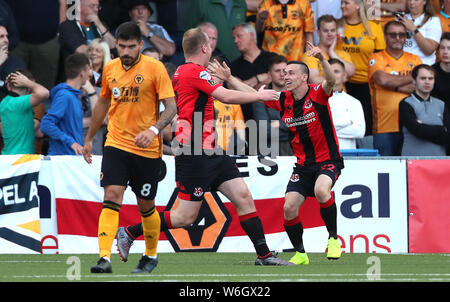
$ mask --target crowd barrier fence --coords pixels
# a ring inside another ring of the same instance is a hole
[[[333,189],[338,212],[338,234],[344,253],[450,253],[448,234],[450,227],[450,160],[446,158],[390,158],[377,156],[373,157],[345,157],[345,167]],[[87,164],[81,156],[0,155],[0,254],[54,253],[69,254],[98,253],[97,229],[99,215],[102,207],[103,191],[100,185],[101,156],[93,156],[93,164]],[[218,192],[207,192],[199,216],[191,227],[162,232],[157,252],[209,251],[222,252],[254,252],[253,245],[241,228],[235,208],[225,196]],[[269,247],[274,250],[289,250],[291,245],[283,226],[283,208],[285,188],[291,176],[295,157],[276,157],[240,156],[235,159],[241,175],[252,193],[258,213],[262,221]],[[307,252],[325,252],[328,234],[320,215],[318,201],[308,197],[300,209],[300,216],[304,229],[304,244]],[[166,175],[159,184],[155,201],[158,212],[176,206],[177,196],[173,156],[163,156],[167,169]],[[120,226],[135,224],[141,221],[134,193],[127,187],[120,213]],[[142,253],[145,247],[142,238],[138,238],[131,248],[130,253]]]

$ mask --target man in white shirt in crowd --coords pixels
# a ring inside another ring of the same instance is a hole
[[[343,62],[337,59],[330,59],[329,61],[333,73],[334,73],[336,81],[333,91],[333,96],[329,100],[330,109],[332,114],[333,122],[338,139],[340,150],[349,149],[357,149],[356,140],[364,137],[365,127],[364,113],[360,102],[355,98],[344,91],[344,86],[347,76]]]

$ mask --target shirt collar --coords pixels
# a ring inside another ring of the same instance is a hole
[[[418,100],[422,102],[425,101],[426,101],[430,102],[430,96],[426,99],[424,99],[421,97],[415,92],[413,92],[413,94]]]
[[[295,0],[290,0],[286,3],[289,4],[294,4],[295,2]],[[276,0],[274,1],[278,4],[282,4],[281,3],[279,0]]]

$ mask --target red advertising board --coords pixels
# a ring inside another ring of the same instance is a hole
[[[450,253],[450,238],[449,234],[450,226],[450,160],[407,160],[408,178],[409,218],[409,253]]]

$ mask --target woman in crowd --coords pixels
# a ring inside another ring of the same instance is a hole
[[[103,68],[107,62],[111,60],[111,54],[110,49],[107,43],[101,39],[95,39],[88,45],[88,56],[91,63],[92,73],[90,81],[86,83],[86,87],[83,87],[83,91],[93,91],[88,86],[92,85],[96,91],[96,95],[91,95],[84,93],[82,97],[83,113],[84,111],[83,122],[83,140],[87,133],[91,119],[93,109],[98,98],[98,94],[101,88],[101,81]],[[105,122],[96,134],[93,140],[93,147],[92,154],[99,155],[103,155],[103,147],[107,129],[107,123],[105,119]]]
[[[441,23],[439,19],[435,14],[431,0],[408,0],[408,9],[409,13],[404,16],[398,16],[399,21],[405,25],[408,31],[408,36],[404,47],[404,51],[417,55],[420,57],[423,63],[432,66],[436,61],[436,53],[442,33]]]
[[[107,62],[111,60],[111,54],[110,49],[107,43],[101,39],[95,39],[89,44],[88,49],[88,56],[91,62],[91,66],[93,71],[93,74],[91,79],[91,83],[96,87],[101,88],[101,76],[104,66]]]
[[[347,92],[361,102],[365,117],[366,127],[366,131],[365,135],[371,135],[372,129],[372,110],[370,92],[368,82],[368,76],[369,58],[373,52],[379,51],[385,49],[385,42],[381,24],[368,20],[364,0],[341,0],[342,18],[339,23],[338,30],[339,34],[338,38],[337,49],[348,52],[351,56],[356,68],[355,75],[349,79],[346,85]]]

